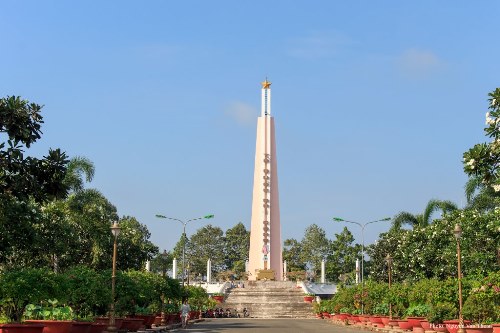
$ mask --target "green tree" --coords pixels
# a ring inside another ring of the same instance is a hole
[[[206,291],[203,287],[198,286],[194,286],[190,285],[192,286],[188,286],[188,293],[191,305],[193,310],[201,310],[203,309],[203,305],[207,303],[208,297],[208,295]]]
[[[15,266],[22,267],[36,266],[38,257],[36,252],[46,248],[39,238],[37,232],[44,219],[40,203],[46,202],[67,196],[68,189],[63,180],[66,174],[68,161],[66,154],[59,149],[49,150],[48,154],[41,159],[24,156],[25,150],[42,137],[41,127],[43,120],[41,113],[41,106],[18,97],[13,96],[0,99],[0,132],[6,134],[2,137],[6,140],[0,143],[0,262],[3,267]]]
[[[30,198],[40,202],[59,198],[63,198],[67,195],[68,189],[64,182],[68,161],[66,154],[59,149],[49,150],[48,154],[41,159],[24,156],[24,149],[29,147],[41,137],[41,126],[43,119],[40,113],[42,107],[19,97],[12,96],[0,99],[0,131],[7,134],[7,141],[0,143],[0,194],[14,197],[22,201]]]
[[[0,274],[0,299],[2,300],[0,307],[3,315],[5,315],[9,321],[16,322],[20,322],[25,308],[30,303],[37,303],[52,298],[63,299],[67,291],[66,286],[61,279],[59,279],[53,273],[43,269],[18,269],[5,271]]]
[[[172,252],[167,252],[165,249],[163,253],[159,252],[155,254],[151,260],[150,265],[151,263],[151,272],[154,272],[160,274],[166,273],[168,270],[172,269],[174,256]]]
[[[477,175],[472,175],[474,176],[470,176],[465,186],[465,194],[467,201],[467,208],[475,209],[482,212],[486,211],[491,210],[500,205],[500,193],[494,191],[493,187],[485,185],[482,181],[481,177]]]
[[[95,168],[93,163],[86,157],[77,156],[70,159],[67,167],[67,171],[63,182],[68,189],[74,192],[83,190],[85,181],[87,182],[91,182],[94,176],[95,172]]]
[[[486,186],[491,186],[495,192],[500,192],[500,176],[499,178],[500,157],[500,88],[496,88],[493,92],[489,93],[489,110],[486,114],[486,126],[484,129],[485,133],[492,141],[488,143],[481,143],[476,145],[463,154],[463,165],[464,171],[469,177],[474,176],[478,176],[482,183]]]
[[[117,211],[114,205],[97,190],[93,189],[87,189],[71,194],[67,201],[67,212],[70,223],[74,230],[74,237],[79,239],[79,247],[72,249],[71,256],[68,260],[75,263],[85,264],[94,269],[105,269],[109,267],[112,255],[113,238],[110,229],[112,221],[118,221]],[[120,250],[122,239],[122,234],[119,238]],[[122,258],[118,258],[118,261],[129,260]],[[120,266],[121,270],[126,267]]]
[[[224,249],[225,257],[225,267],[234,271],[237,273],[244,273],[245,261],[248,256],[250,241],[250,233],[246,229],[242,222],[240,222],[232,228],[226,230],[225,237],[225,251]]]
[[[500,225],[500,210],[496,209],[485,213],[480,213],[475,210],[459,210],[451,212],[427,227],[410,230],[402,230],[392,229],[387,233],[381,234],[379,240],[374,244],[368,247],[368,253],[371,259],[370,277],[379,281],[387,280],[385,257],[390,253],[393,258],[393,280],[398,281],[414,281],[425,278],[431,278],[444,279],[456,276],[456,240],[453,234],[453,230],[456,224],[460,225],[463,231],[461,239],[462,257],[462,271],[465,276],[484,276],[490,271],[498,270],[497,253],[498,244],[500,244],[500,236],[498,232]]]
[[[301,256],[302,250],[301,242],[297,241],[298,240],[291,238],[293,239],[287,239],[284,241],[283,252],[282,256],[284,261],[285,259],[287,263],[287,270],[292,271],[306,271],[306,263],[302,260]]]
[[[34,261],[38,256],[33,252],[39,252],[43,249],[38,245],[40,244],[37,238],[36,228],[33,227],[34,222],[39,223],[42,219],[42,212],[39,204],[33,200],[21,201],[12,196],[4,196],[0,202],[0,261],[2,268],[17,267],[32,267],[37,265]]]
[[[409,225],[412,227],[416,227],[418,226],[423,227],[428,226],[432,222],[431,218],[432,214],[439,210],[445,213],[458,209],[458,207],[453,202],[434,199],[431,199],[427,204],[424,210],[423,214],[417,214],[415,215],[405,211],[400,212],[394,217],[392,222],[393,228],[399,229],[404,225]]]
[[[361,245],[354,243],[354,237],[347,227],[344,227],[341,233],[335,234],[335,238],[331,243],[332,250],[327,258],[326,265],[326,275],[328,280],[338,282],[341,275],[355,272],[356,259],[361,257]]]
[[[47,267],[56,272],[78,264],[73,254],[75,249],[80,246],[79,238],[75,236],[75,228],[70,221],[67,206],[65,200],[57,200],[44,204],[41,210],[41,218],[32,220],[32,227],[36,235],[36,240],[33,245],[38,253],[28,257],[32,263],[31,267]]]
[[[182,277],[182,273],[185,268],[183,267],[184,263],[182,262],[183,254],[183,250],[185,247],[186,266],[189,261],[188,260],[188,255],[189,243],[190,241],[186,234],[182,234],[175,246],[174,245],[173,254],[174,258],[176,258],[178,263],[178,275],[180,279]]]
[[[75,266],[63,273],[67,277],[68,289],[67,302],[71,307],[79,318],[89,318],[93,316],[105,314],[111,300],[111,291],[109,287],[109,276],[105,276],[101,272],[97,272],[85,266]]]
[[[73,238],[78,239],[78,245],[69,252],[66,257],[69,266],[76,264],[84,264],[95,269],[107,269],[111,263],[113,244],[114,240],[110,230],[112,221],[119,221],[121,230],[118,240],[118,253],[117,264],[120,269],[134,269],[139,270],[144,269],[146,261],[152,258],[154,254],[158,252],[158,248],[149,241],[150,233],[145,225],[138,222],[134,217],[126,216],[118,219],[115,207],[98,191],[94,189],[84,189],[70,195],[66,202],[66,213],[70,224],[73,229]]]
[[[301,246],[302,250],[301,255],[301,260],[306,263],[316,276],[320,276],[321,265],[321,261],[331,255],[331,247],[330,242],[326,236],[326,232],[321,228],[315,224],[313,224],[306,228],[304,236],[301,242]]]
[[[131,269],[140,270],[144,269],[146,261],[152,259],[154,254],[158,253],[158,247],[153,244],[149,239],[151,235],[146,226],[139,223],[134,217],[126,216],[120,219],[119,223],[121,230],[119,237],[119,244],[117,264],[119,264],[121,269]]]
[[[226,269],[225,263],[224,246],[225,241],[223,232],[221,228],[212,226],[213,225],[209,224],[199,229],[191,236],[187,245],[186,252],[186,261],[190,266],[189,270],[191,275],[196,276],[205,274],[208,259],[211,259],[213,272],[219,272]]]

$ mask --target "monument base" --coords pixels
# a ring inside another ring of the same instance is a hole
[[[252,318],[314,318],[313,304],[304,302],[304,289],[296,287],[296,282],[288,281],[289,282],[279,281],[267,281],[261,280],[259,281],[248,281],[243,288],[233,288],[229,289],[223,308],[240,309],[246,308]]]
[[[257,269],[256,272],[256,280],[272,280],[274,281],[276,279],[274,270],[267,269]]]

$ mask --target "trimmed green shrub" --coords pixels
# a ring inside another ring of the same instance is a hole
[[[450,320],[458,318],[458,311],[457,307],[453,304],[449,302],[441,302],[431,306],[428,313],[427,318],[430,323],[437,324],[442,324],[446,320]]]
[[[22,318],[26,306],[31,303],[38,303],[44,300],[60,297],[63,298],[67,291],[67,286],[63,283],[64,279],[57,279],[54,273],[48,271],[43,269],[23,269],[14,271],[7,271],[0,274],[0,307],[9,322],[20,322]]]
[[[111,302],[111,285],[108,277],[89,268],[84,266],[77,266],[65,272],[67,279],[68,287],[67,302],[73,309],[78,319],[88,319],[98,315],[105,315],[107,311],[108,307]]]

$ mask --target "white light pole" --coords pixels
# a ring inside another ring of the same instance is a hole
[[[356,284],[359,284],[360,282],[360,260],[358,259],[356,259],[356,266],[355,270],[356,268],[355,274],[356,272]]]
[[[183,247],[182,260],[183,264],[182,271],[182,286],[184,287],[185,274],[186,268],[185,257],[185,253],[186,241],[185,243],[186,235],[186,231],[185,233],[187,223],[191,222],[192,221],[203,219],[209,219],[214,218],[214,215],[212,214],[201,217],[196,218],[185,221],[175,218],[173,218],[158,214],[156,214],[156,217],[159,218],[172,220],[180,222],[183,226],[183,235],[182,233]]]
[[[166,322],[165,303],[165,297],[164,293],[162,293],[161,298],[161,323],[160,321],[161,326],[166,326]],[[162,261],[162,278],[165,279],[166,275],[168,254],[166,250],[165,249],[161,255]]]
[[[326,281],[325,276],[325,259],[322,259],[321,264],[321,282],[323,285]]]
[[[392,220],[388,217],[381,219],[380,219],[373,221],[368,222],[363,224],[358,222],[350,221],[337,217],[335,217],[332,219],[336,222],[343,222],[355,224],[361,227],[362,233],[362,250],[361,271],[362,293],[362,297],[363,297],[364,289],[364,258],[365,250],[364,252],[365,247],[364,242],[364,231],[366,226],[373,223]],[[362,308],[362,314],[364,314],[364,299],[363,299]]]
[[[207,261],[207,279],[206,277],[207,283],[207,287],[210,284],[211,280],[211,260],[210,257]]]

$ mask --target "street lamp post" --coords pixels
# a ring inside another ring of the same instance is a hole
[[[166,326],[166,322],[165,305],[165,296],[163,292],[162,291],[161,300],[161,326]],[[168,259],[168,254],[166,250],[163,250],[165,251],[161,254],[162,260],[162,276],[164,280],[166,276],[167,265],[166,262]]]
[[[388,284],[389,292],[390,294],[391,286],[392,272],[392,268],[393,258],[388,254],[385,259],[387,263],[388,269]],[[389,297],[389,319],[392,320],[392,304]]]
[[[115,291],[116,269],[117,247],[117,239],[120,232],[120,228],[116,220],[111,227],[111,231],[114,237],[113,253],[112,264],[112,285],[111,296],[112,296],[110,308],[109,325],[106,332],[116,332],[117,330],[115,323]]]
[[[335,217],[332,219],[336,222],[343,222],[355,224],[361,227],[362,233],[362,252],[361,271],[362,295],[362,314],[364,314],[364,261],[364,252],[365,254],[364,248],[365,250],[364,241],[364,231],[366,226],[373,223],[392,220],[388,217],[381,219],[377,220],[368,222],[363,224],[358,222],[350,221],[337,217]]]
[[[457,257],[458,261],[457,265],[458,273],[458,277],[459,299],[459,328],[457,332],[460,333],[465,333],[463,317],[462,310],[463,306],[462,301],[462,283],[461,262],[460,239],[462,234],[462,230],[460,226],[461,225],[456,224],[454,230],[454,234],[456,238],[457,242]]]
[[[214,218],[214,215],[212,214],[201,217],[196,218],[185,221],[175,218],[168,217],[160,214],[156,214],[156,217],[159,218],[172,220],[180,222],[183,226],[183,233],[182,235],[183,243],[182,262],[183,260],[182,281],[182,285],[184,288],[185,272],[186,267],[185,262],[185,248],[186,244],[185,240],[186,236],[186,226],[189,222],[202,219],[209,219]]]

